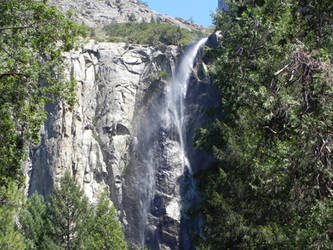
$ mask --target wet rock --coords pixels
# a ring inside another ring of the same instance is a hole
[[[222,36],[221,31],[218,31],[210,35],[207,41],[206,46],[213,48],[217,48],[217,47],[221,46],[222,42]]]

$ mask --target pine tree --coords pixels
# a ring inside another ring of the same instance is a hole
[[[17,185],[11,182],[6,189],[5,187],[0,187],[0,249],[7,250],[18,250],[25,249],[26,246],[24,242],[24,239],[20,232],[17,230],[15,220],[18,210],[24,201],[23,192],[17,188]]]
[[[56,246],[67,250],[76,249],[81,249],[83,242],[83,237],[85,234],[86,228],[85,223],[85,219],[89,216],[88,201],[82,190],[67,170],[64,176],[60,181],[60,186],[53,189],[48,206],[47,217],[47,228],[49,239],[53,241]]]
[[[28,199],[26,207],[21,211],[19,218],[19,223],[21,227],[22,234],[23,234],[27,243],[28,249],[43,249],[43,245],[45,240],[46,228],[47,204],[42,196],[36,193]]]
[[[94,210],[94,214],[90,217],[88,221],[87,228],[88,233],[85,239],[84,249],[90,250],[90,249],[113,250],[121,250],[128,249],[127,244],[124,239],[124,235],[120,224],[118,220],[117,215],[115,208],[111,205],[106,192],[100,196],[99,201]]]
[[[27,205],[21,212],[19,218],[20,230],[25,237],[25,241],[28,249],[67,249],[107,249],[118,250],[127,249],[127,244],[125,240],[121,225],[118,220],[116,210],[111,204],[106,193],[102,194],[96,206],[89,205],[87,199],[78,185],[67,171],[62,179],[61,178],[59,187],[55,187],[48,203],[45,202],[42,196],[35,194],[28,200]]]

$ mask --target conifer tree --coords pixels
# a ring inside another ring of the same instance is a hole
[[[27,249],[69,249],[105,249],[120,250],[127,249],[127,244],[125,240],[121,225],[118,220],[115,208],[111,205],[106,192],[102,194],[96,206],[89,205],[87,199],[78,185],[67,171],[61,179],[59,187],[55,187],[50,197],[49,202],[45,202],[42,196],[35,194],[28,200],[27,205],[20,214],[19,219],[20,230],[24,236]]]
[[[26,248],[22,234],[18,231],[15,225],[15,219],[17,215],[17,211],[24,201],[24,197],[23,194],[13,182],[7,188],[3,187],[0,187],[0,198],[1,196],[0,203],[0,249],[9,250],[22,250]]]
[[[82,190],[68,171],[67,171],[60,181],[60,187],[54,187],[48,204],[47,219],[47,228],[49,240],[52,240],[57,247],[68,250],[82,248],[83,242],[83,238],[86,228],[85,223],[85,219],[89,216],[88,201]]]
[[[88,219],[87,228],[87,236],[85,239],[84,249],[88,250],[90,249],[113,250],[123,250],[127,249],[127,244],[124,239],[124,235],[120,224],[118,220],[117,215],[115,208],[111,205],[106,192],[104,192],[101,196],[98,203],[95,208],[92,216]]]
[[[202,198],[201,210],[205,223],[199,245],[206,249],[333,249],[333,153],[333,82],[332,78],[333,70],[333,2],[329,0],[284,0],[248,1],[228,0],[229,10],[217,13],[216,20],[217,29],[221,32],[223,39],[221,46],[213,50],[206,50],[211,59],[210,71],[221,94],[220,104],[215,110],[217,119],[209,128],[201,129],[196,142],[199,147],[212,153],[216,158],[215,164],[209,169],[197,174]]]
[[[23,235],[24,235],[28,250],[29,249],[43,249],[43,245],[45,240],[46,234],[46,224],[47,208],[47,204],[42,196],[36,193],[34,193],[28,200],[25,208],[21,212],[19,216],[19,222],[21,229]]]

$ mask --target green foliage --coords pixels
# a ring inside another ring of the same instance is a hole
[[[76,37],[80,32],[80,28],[68,19],[70,14],[66,17],[54,8],[49,6],[46,1],[26,0],[14,0],[10,1],[0,1],[0,142],[0,186],[6,185],[14,179],[18,183],[24,183],[20,170],[21,162],[24,156],[24,141],[37,142],[40,127],[45,118],[44,105],[58,96],[72,105],[74,101],[74,83],[65,81],[61,76],[64,68],[63,51],[68,51],[73,48]]]
[[[36,193],[28,199],[27,204],[25,209],[22,209],[19,218],[22,233],[26,241],[28,249],[45,249],[45,241],[46,233],[45,226],[46,228],[47,205],[42,196]]]
[[[157,75],[158,79],[167,80],[171,77],[170,76],[167,72],[163,71],[159,71]]]
[[[0,249],[4,249],[17,250],[25,249],[25,245],[23,236],[16,230],[15,223],[15,217],[17,216],[17,212],[21,204],[24,200],[23,194],[18,188],[16,184],[13,182],[9,183],[7,187],[0,187]]]
[[[50,197],[49,202],[45,202],[42,196],[35,194],[28,200],[27,204],[21,211],[19,217],[20,230],[25,238],[25,243],[22,236],[18,232],[14,231],[16,237],[26,245],[26,249],[120,249],[127,249],[127,245],[124,239],[122,228],[118,220],[115,208],[111,206],[106,193],[102,194],[96,206],[89,205],[86,197],[72,176],[67,171],[61,179],[59,187],[55,187]],[[8,217],[13,219],[10,225],[14,226],[14,216]]]
[[[152,73],[149,77],[148,81],[151,83],[154,83],[155,81],[168,80],[170,79],[170,75],[166,72],[164,71],[160,71],[156,73]]]
[[[106,25],[103,29],[111,42],[125,42],[141,44],[158,45],[156,44],[177,45],[182,46],[186,45],[192,41],[202,37],[204,33],[197,31],[190,31],[173,25],[157,23],[153,22],[154,23],[123,23]]]
[[[88,201],[82,190],[75,181],[73,177],[71,177],[69,172],[66,172],[64,176],[60,181],[60,187],[55,187],[50,197],[50,200],[48,206],[48,211],[47,222],[49,238],[60,248],[69,249],[78,249],[82,247],[84,237],[86,228],[85,225],[85,219],[88,214]]]
[[[114,207],[112,207],[108,198],[107,193],[103,193],[100,198],[98,203],[95,208],[94,213],[88,220],[87,225],[88,236],[85,238],[84,249],[106,249],[115,250],[128,249],[127,244],[124,239],[124,235],[120,224],[118,220],[116,211]]]
[[[206,249],[333,249],[333,181],[332,160],[333,138],[333,101],[332,60],[333,53],[332,18],[333,1],[287,0],[279,1],[269,0],[267,1],[228,1],[229,11],[217,13],[216,20],[217,29],[222,32],[223,46],[208,52],[212,61],[210,70],[221,93],[221,102],[216,111],[216,121],[211,127],[201,130],[196,139],[197,146],[214,154],[217,162],[208,170],[197,174],[200,189],[203,200],[200,210],[205,222],[204,233],[197,244]]]

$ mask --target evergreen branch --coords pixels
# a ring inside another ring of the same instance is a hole
[[[10,27],[0,27],[0,31],[7,30],[13,30],[24,29],[28,29],[33,27],[33,25],[26,25],[28,26],[24,26]]]
[[[13,72],[9,72],[1,74],[0,75],[0,79],[1,79],[8,76],[20,76],[29,77],[29,75],[21,73]]]
[[[269,129],[272,133],[277,134],[279,133],[275,131],[268,126],[265,126],[263,127]]]

